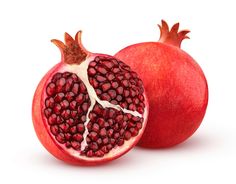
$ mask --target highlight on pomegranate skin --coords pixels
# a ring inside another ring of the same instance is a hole
[[[137,72],[143,82],[149,103],[149,114],[147,126],[141,139],[137,145],[148,148],[163,148],[176,145],[184,141],[192,135],[199,127],[204,117],[208,102],[208,88],[207,81],[201,68],[194,59],[180,48],[182,41],[187,38],[188,30],[178,31],[179,27],[179,23],[177,23],[170,29],[166,22],[162,20],[162,24],[158,25],[160,29],[160,38],[158,42],[147,42],[131,45],[119,51],[115,56],[123,61],[130,66],[133,70]]]
[[[69,34],[65,33],[65,44],[58,40],[51,40],[60,49],[62,57],[62,61],[52,68],[43,78],[40,82],[36,90],[33,101],[32,110],[32,114],[35,131],[40,141],[49,152],[59,159],[72,164],[88,165],[101,164],[119,157],[131,149],[139,140],[145,128],[148,114],[148,105],[144,90],[143,83],[136,73],[127,65],[114,57],[102,54],[94,54],[86,50],[81,43],[81,31],[79,31],[73,39]]]

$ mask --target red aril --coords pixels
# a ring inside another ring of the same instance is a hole
[[[159,42],[148,42],[135,44],[127,47],[118,52],[115,56],[129,65],[132,69],[138,73],[143,82],[149,102],[149,116],[147,126],[141,139],[138,145],[151,148],[169,147],[181,143],[193,134],[197,129],[201,123],[205,113],[208,101],[208,88],[206,79],[202,70],[195,60],[180,48],[181,43],[183,39],[188,38],[186,35],[189,31],[185,30],[178,32],[179,25],[178,23],[173,26],[170,31],[166,22],[162,20],[162,26],[159,25],[161,33]]]
[[[49,152],[59,159],[73,164],[88,165],[100,164],[114,159],[119,157],[131,149],[139,140],[144,130],[146,124],[148,111],[148,106],[142,82],[136,73],[127,65],[114,57],[102,54],[94,54],[85,50],[81,43],[81,31],[76,34],[75,39],[65,32],[65,44],[58,40],[51,40],[60,49],[63,60],[53,67],[43,78],[40,82],[36,90],[33,101],[32,110],[33,121],[35,130],[40,141]]]

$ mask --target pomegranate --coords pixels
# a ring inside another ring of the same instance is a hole
[[[144,84],[150,108],[147,126],[141,139],[138,144],[138,145],[149,148],[160,148],[173,146],[182,142],[192,135],[199,127],[204,117],[208,101],[208,88],[206,79],[202,70],[195,60],[180,48],[181,43],[183,39],[187,38],[188,29],[178,32],[179,24],[178,22],[169,30],[167,23],[163,20],[161,25],[159,25],[160,31],[160,37],[159,42],[150,42],[134,44],[125,48],[118,52],[115,56],[129,65],[132,69],[138,73]]]
[[[81,43],[81,31],[79,31],[73,39],[69,34],[65,33],[65,44],[58,40],[51,40],[61,50],[62,60],[47,73],[40,82],[36,90],[33,101],[32,110],[32,117],[35,130],[39,139],[46,149],[57,158],[64,161],[72,164],[89,165],[104,163],[119,157],[131,149],[139,140],[144,130],[146,124],[148,112],[148,105],[144,90],[143,84],[137,74],[127,65],[120,60],[108,55],[100,54],[94,54],[86,50]]]

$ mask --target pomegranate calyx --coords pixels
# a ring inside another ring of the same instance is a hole
[[[52,39],[51,42],[53,43],[60,49],[62,57],[62,62],[66,63],[67,64],[79,64],[85,60],[88,54],[88,53],[84,48],[81,43],[81,35],[82,31],[78,31],[74,39],[67,33],[66,32],[64,37],[65,41],[65,45],[62,41],[56,39]]]
[[[178,32],[179,27],[179,23],[174,24],[170,30],[168,24],[167,25],[166,21],[162,20],[161,23],[161,25],[158,24],[158,26],[160,30],[160,35],[159,42],[160,42],[172,45],[180,48],[183,39],[188,39],[190,38],[186,35],[191,31],[187,30],[183,30]]]

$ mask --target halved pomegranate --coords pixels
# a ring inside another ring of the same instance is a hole
[[[144,90],[143,84],[137,74],[127,65],[114,57],[102,54],[94,54],[85,50],[81,43],[81,31],[79,31],[73,39],[69,34],[65,33],[65,44],[58,40],[51,40],[60,49],[62,56],[62,61],[55,66],[43,77],[36,90],[33,101],[32,112],[33,121],[35,130],[40,141],[49,152],[59,159],[73,164],[88,165],[103,163],[119,157],[131,149],[139,140],[144,130],[146,124],[148,112],[148,105]]]

